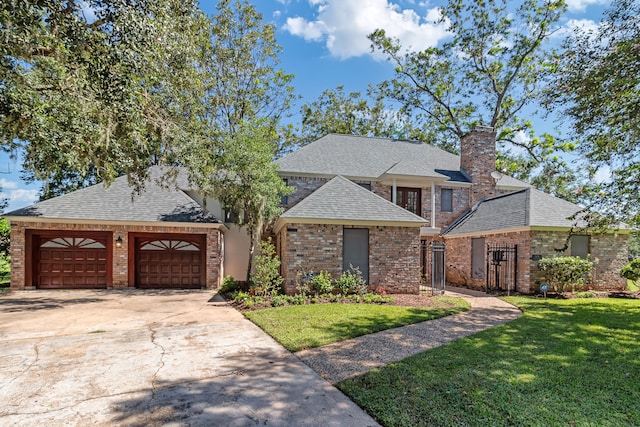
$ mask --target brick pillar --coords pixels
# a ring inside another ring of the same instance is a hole
[[[472,131],[461,138],[461,153],[460,168],[470,176],[472,181],[471,198],[471,206],[483,198],[489,198],[496,195],[494,178],[490,174],[496,170],[496,150],[495,146],[496,132],[492,127],[476,126]]]

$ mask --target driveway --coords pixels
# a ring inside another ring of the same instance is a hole
[[[0,425],[43,426],[101,425],[152,426],[156,425],[223,426],[369,426],[377,424],[346,397],[241,315],[208,291],[23,291],[0,296]]]

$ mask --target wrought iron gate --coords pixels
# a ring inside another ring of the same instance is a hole
[[[486,292],[495,291],[506,291],[508,295],[511,291],[517,291],[517,245],[497,244],[493,245],[487,245],[487,269]]]
[[[446,269],[445,244],[442,242],[423,240],[421,242],[421,275],[420,292],[430,292],[432,295],[438,293],[444,293],[446,282]]]

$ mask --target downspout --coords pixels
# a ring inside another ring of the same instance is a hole
[[[435,188],[435,184],[433,181],[431,184],[431,228],[435,228],[436,226],[436,203]]]
[[[393,178],[392,189],[392,202],[395,204],[397,204],[397,196],[396,191],[397,189],[396,184],[396,180],[397,179]]]

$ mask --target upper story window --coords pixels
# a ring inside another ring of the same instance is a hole
[[[398,187],[396,190],[396,204],[413,213],[421,217],[421,188],[416,188]]]
[[[586,235],[572,235],[570,239],[570,246],[571,256],[579,257],[585,260],[590,252],[590,236]]]
[[[280,204],[281,206],[285,206],[288,205],[288,195],[284,195],[282,196],[281,197]],[[288,179],[284,178],[283,179],[285,185],[288,185]]]
[[[453,190],[451,189],[442,188],[441,191],[441,211],[444,212],[453,212]]]
[[[371,191],[372,188],[371,183],[357,183],[357,184],[366,189],[370,191]]]

